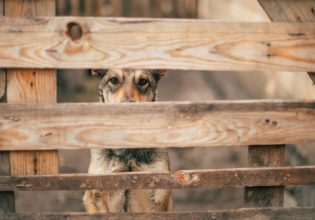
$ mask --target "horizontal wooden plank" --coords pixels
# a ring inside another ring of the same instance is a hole
[[[242,219],[261,220],[277,220],[281,219],[290,220],[313,220],[315,215],[315,207],[297,208],[277,208],[273,207],[271,208],[259,208],[228,210],[209,211],[201,212],[186,212],[152,213],[118,213],[98,214],[76,213],[12,213],[0,214],[0,218],[4,220],[77,220],[83,220],[118,219],[130,220],[134,219],[139,220],[173,220],[190,219],[194,220],[201,219],[230,220]]]
[[[103,148],[145,148],[231,146],[279,144],[290,144],[315,142],[315,101],[260,101],[224,101],[200,103],[183,102],[106,104],[96,103],[29,105],[7,104],[0,104],[0,150],[33,150],[56,149]]]
[[[89,190],[94,189],[107,190],[130,189],[134,189],[175,188],[179,189],[190,188],[229,187],[260,186],[304,185],[315,184],[315,166],[305,166],[303,167],[245,168],[229,169],[195,170],[185,170],[167,173],[142,173],[138,172],[118,173],[103,175],[72,174],[36,176],[0,176],[0,191],[31,191],[54,190]]]
[[[216,22],[201,20],[114,18],[46,17],[24,18],[1,17],[0,22],[0,67],[53,68],[144,68],[211,70],[275,70],[298,71],[315,71],[315,23],[238,23]]]

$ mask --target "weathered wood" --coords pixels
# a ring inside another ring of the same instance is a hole
[[[7,190],[22,191],[61,190],[89,190],[94,189],[107,190],[132,189],[176,188],[178,189],[191,188],[228,187],[261,186],[303,185],[315,184],[315,166],[304,166],[299,167],[288,167],[266,168],[248,168],[226,169],[198,170],[185,170],[168,173],[142,173],[138,172],[134,173],[119,173],[103,175],[72,174],[37,176],[4,176],[0,177],[0,191],[9,191]]]
[[[277,22],[315,22],[315,0],[297,0],[299,1],[293,0],[259,0],[260,5],[261,5],[271,20]],[[315,84],[315,72],[308,72],[309,75],[313,83]]]
[[[15,201],[14,192],[12,191],[4,191],[0,192],[0,213],[7,212],[15,212]],[[9,152],[0,152],[0,177],[2,176],[6,176],[10,175],[10,169]]]
[[[315,142],[315,101],[258,101],[222,101],[202,103],[179,102],[175,103],[138,103],[104,104],[98,103],[27,105],[0,104],[0,150],[26,150],[97,148],[130,148],[175,147],[191,147],[198,146],[202,147],[215,146],[235,146],[265,144],[287,144]]]
[[[315,0],[301,0],[297,1],[293,0],[259,0],[260,4],[267,14],[272,21],[279,22],[315,22]],[[249,203],[255,203],[259,206],[267,205],[282,206],[283,204],[283,187],[275,187],[270,189],[266,188],[251,192],[252,191],[248,189],[247,193],[252,195]],[[279,166],[284,164],[284,153],[285,149],[284,148],[279,148],[282,153],[278,154],[278,158],[282,158],[283,161],[281,161],[275,164],[272,160],[276,158],[274,156],[270,156],[270,165],[275,165]],[[309,72],[308,74],[314,84],[315,82],[315,72]],[[265,195],[273,194],[267,198],[263,198],[261,193],[266,190]],[[274,149],[275,155],[277,154],[276,148]]]
[[[56,70],[14,69],[8,69],[7,78],[7,103],[14,103],[24,104],[28,103],[56,103]],[[58,155],[57,151],[33,152],[26,152],[11,152],[10,157],[11,175],[21,175],[44,174],[58,174]],[[18,0],[5,0],[5,15],[13,17],[26,16],[26,17],[37,16],[51,16],[55,15],[55,0],[43,0],[39,1],[35,0],[24,1]],[[31,41],[35,42],[34,39]]]
[[[313,0],[297,0],[299,1],[293,0],[258,0],[258,1],[269,17],[272,21],[279,22],[314,22],[315,20],[315,1]]]
[[[55,68],[136,68],[188,69],[203,70],[248,70],[252,69],[299,71],[315,71],[314,55],[315,35],[315,25],[311,23],[238,23],[212,22],[204,20],[141,19],[129,18],[80,18],[76,17],[36,18],[10,18],[0,18],[0,67]],[[82,36],[76,40],[72,40],[68,33],[74,23],[79,24],[82,30]]]
[[[15,201],[14,192],[0,192],[0,213],[5,212],[15,212]],[[10,156],[9,152],[0,152],[0,176],[5,175],[7,176],[10,175]],[[0,69],[0,103],[6,101],[5,99],[6,85],[6,74],[4,69]],[[3,0],[0,0],[0,16],[3,16],[3,8],[4,10]]]
[[[264,187],[266,186],[258,187],[245,187],[245,207],[272,207],[283,206],[284,192],[284,187],[278,184],[271,187]],[[248,162],[249,166],[254,167],[266,167],[285,166],[285,145],[272,146],[259,146],[249,146]],[[282,184],[283,185],[287,184]]]
[[[173,220],[190,219],[194,220],[201,219],[232,220],[246,219],[257,220],[277,220],[281,219],[290,220],[313,220],[315,213],[315,208],[311,207],[307,208],[274,208],[252,209],[223,210],[217,211],[195,212],[186,212],[152,213],[120,213],[98,214],[93,215],[85,213],[57,213],[32,213],[6,214],[0,215],[0,218],[4,220],[76,220],[83,220],[118,219],[133,220],[131,219],[142,220],[161,220],[159,219],[168,220]]]

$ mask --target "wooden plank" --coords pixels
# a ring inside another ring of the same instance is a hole
[[[315,22],[315,0],[298,0],[300,1],[292,0],[259,0],[260,5],[261,5],[271,20],[277,22]],[[313,83],[315,84],[315,72],[308,72],[309,75]]]
[[[72,17],[8,18],[0,18],[0,67],[55,68],[150,68],[177,69],[214,70],[255,70],[259,69],[268,70],[309,71],[315,71],[315,27],[314,23],[237,23],[215,22],[204,20],[145,19],[128,18],[86,18]],[[78,24],[82,31],[82,35],[72,41],[71,29]]]
[[[194,212],[181,212],[147,213],[118,213],[98,214],[76,213],[30,213],[8,214],[4,214],[0,215],[0,218],[4,220],[57,220],[83,220],[90,219],[88,220],[111,219],[121,219],[130,220],[134,219],[141,220],[159,220],[161,219],[166,220],[170,220],[193,219],[191,220],[204,219],[229,220],[243,219],[260,220],[262,219],[267,220],[286,219],[284,220],[313,220],[315,213],[315,208],[311,207],[304,208],[275,208],[253,209],[222,210],[216,211]]]
[[[270,101],[253,101],[220,101],[200,103],[180,102],[103,104],[99,103],[28,105],[0,104],[0,150],[32,150],[94,148],[144,148],[185,147],[234,146],[265,144],[284,144],[307,143],[315,141],[315,101]]]
[[[300,1],[292,0],[258,0],[259,3],[265,11],[271,20],[277,22],[314,22],[315,20],[315,2],[312,0],[298,0]]]
[[[9,69],[7,75],[8,76],[7,83],[7,103],[14,103],[25,104],[28,103],[56,103],[56,71],[54,70],[17,69]],[[11,175],[21,175],[44,174],[58,174],[58,155],[57,151],[31,152],[32,151],[24,152],[11,152],[10,157]],[[55,0],[43,0],[39,1],[35,0],[24,1],[16,0],[5,0],[5,15],[12,17],[27,16],[25,17],[38,16],[55,16]]]
[[[255,168],[220,169],[200,170],[184,170],[168,173],[143,173],[137,172],[119,173],[103,175],[71,174],[38,176],[4,176],[0,177],[0,191],[6,191],[10,190],[15,191],[70,190],[90,190],[95,189],[104,190],[137,189],[174,188],[178,189],[193,188],[226,187],[263,186],[301,185],[315,184],[315,166],[302,166],[300,167]]]
[[[284,187],[280,185],[287,185],[285,184],[276,184],[271,187],[262,186],[250,187],[245,187],[245,207],[272,207],[283,206],[284,192]],[[285,166],[285,145],[281,145],[275,146],[274,145],[268,146],[259,146],[249,146],[248,162],[249,166],[254,167],[266,167]]]
[[[14,192],[8,192],[0,192],[0,213],[7,212],[15,212],[15,199]],[[6,175],[6,176],[10,175],[10,156],[9,152],[0,152],[0,176],[2,176]],[[0,69],[0,103],[7,101],[5,100],[6,86],[6,73],[4,69]],[[4,10],[3,0],[0,0],[0,16],[3,16],[3,8]]]

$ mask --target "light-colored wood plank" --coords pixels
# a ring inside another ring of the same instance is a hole
[[[244,199],[246,207],[276,207],[283,206],[284,198],[284,186],[280,186],[285,184],[280,184],[274,185],[270,184],[271,187],[261,186],[249,187],[245,187],[245,199]],[[249,146],[248,161],[248,165],[251,167],[277,167],[285,165],[285,145],[279,145],[259,146]],[[275,175],[281,175],[279,172]],[[265,178],[270,178],[266,176]]]
[[[315,70],[315,23],[236,23],[214,22],[203,20],[141,19],[56,17],[58,18],[0,18],[0,67],[77,68],[151,68],[213,70],[271,70],[310,71]],[[81,26],[83,34],[80,39],[73,41],[67,34],[67,27],[70,22],[75,22]]]
[[[134,220],[132,219],[141,220],[179,220],[184,219],[197,220],[204,219],[227,220],[245,219],[258,220],[273,220],[277,219],[294,220],[313,220],[315,213],[315,207],[297,208],[291,207],[289,208],[279,208],[247,209],[225,210],[214,211],[198,212],[176,212],[154,213],[116,213],[98,214],[76,213],[32,213],[6,214],[0,215],[0,218],[7,220],[21,220],[19,219],[28,220],[56,219],[61,220],[83,220],[87,219],[91,220],[108,219],[115,220],[113,219],[122,220]]]
[[[307,143],[315,141],[315,101],[219,101],[218,102],[198,103],[181,102],[177,103],[136,103],[108,104],[96,103],[29,105],[12,105],[4,104],[0,105],[0,150],[12,150],[35,149],[39,150],[50,149],[106,148],[126,148],[181,147],[233,146],[265,144],[284,144]]]
[[[90,190],[94,189],[103,190],[136,189],[174,188],[178,189],[193,188],[226,187],[264,186],[299,185],[315,184],[315,166],[307,166],[303,167],[290,167],[268,168],[248,168],[226,169],[198,170],[184,170],[168,173],[131,173],[119,173],[103,175],[71,174],[40,176],[22,176],[10,177],[8,176],[0,177],[0,190],[29,191],[54,190]]]
[[[28,103],[56,103],[56,71],[54,70],[17,69],[9,69],[7,75],[7,103],[14,103],[24,104]],[[11,175],[21,175],[44,174],[58,174],[58,155],[57,151],[33,152],[30,151],[26,152],[16,152],[12,151],[10,155]],[[12,17],[24,16],[28,17],[35,16],[51,16],[55,15],[55,0],[43,0],[39,1],[35,0],[24,1],[18,0],[5,0],[5,15]]]
[[[28,69],[9,69],[8,74],[7,97],[8,103],[15,104],[40,103],[44,104],[47,103],[56,103],[57,90],[56,89],[56,71],[54,70],[42,69],[44,70]]]
[[[261,5],[271,20],[277,22],[315,22],[315,0],[297,0],[299,1],[293,0],[259,0],[260,5]],[[313,83],[315,84],[315,72],[308,72],[309,75]]]

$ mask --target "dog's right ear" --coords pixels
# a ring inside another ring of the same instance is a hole
[[[101,79],[105,76],[108,71],[108,69],[92,69],[91,72],[92,75],[98,77],[100,79]]]

